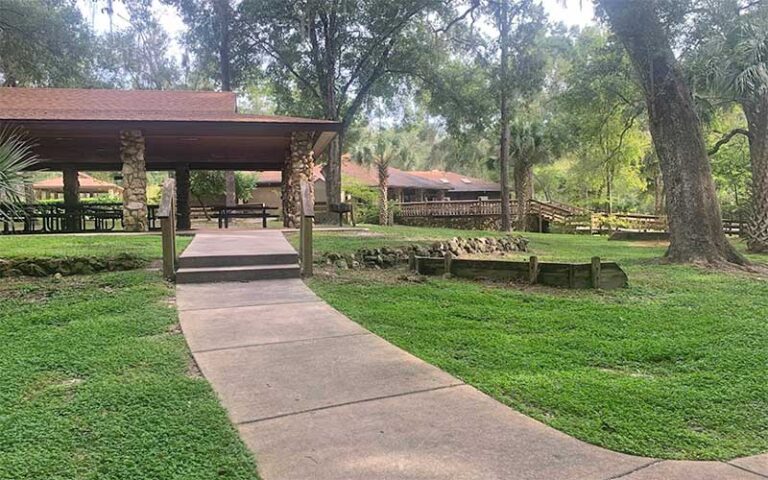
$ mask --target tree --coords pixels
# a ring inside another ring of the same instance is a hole
[[[65,87],[81,86],[89,84],[92,64],[92,33],[73,2],[66,0],[0,0],[0,83],[4,86],[32,86]]]
[[[526,231],[528,224],[528,205],[533,196],[533,166],[542,163],[549,158],[549,146],[546,138],[543,124],[518,120],[510,127],[510,147],[511,155],[514,159],[514,177],[517,207],[516,218],[517,230]]]
[[[167,32],[149,10],[142,12],[132,12],[130,27],[124,30],[115,31],[105,34],[98,48],[98,67],[100,79],[111,86],[120,88],[165,90],[175,88],[180,80],[180,72],[177,64],[170,54],[170,39]]]
[[[282,110],[288,113],[313,114],[341,122],[341,130],[331,145],[324,173],[327,181],[329,203],[338,203],[341,199],[341,157],[345,134],[368,100],[393,89],[405,71],[410,71],[409,59],[429,54],[430,50],[423,45],[429,41],[429,30],[424,23],[428,13],[444,8],[444,2],[437,0],[373,0],[362,2],[351,0],[308,0],[304,2],[287,2],[283,0],[243,0],[238,9],[238,39],[240,63],[259,65],[271,80]]]
[[[746,233],[748,249],[753,252],[768,252],[768,117],[768,59],[768,7],[760,2],[746,2],[742,0],[709,0],[710,8],[697,18],[699,35],[693,37],[699,38],[694,61],[694,69],[702,76],[705,93],[721,105],[725,102],[739,104],[746,118],[746,129],[740,126],[726,132],[710,151],[712,155],[737,135],[748,137],[751,168],[752,186],[751,209]]]
[[[15,213],[19,205],[24,203],[25,193],[25,180],[24,171],[36,163],[38,159],[32,150],[33,146],[20,130],[4,126],[0,131],[0,219],[8,219]]]
[[[395,161],[407,162],[408,150],[401,141],[400,136],[395,129],[385,130],[380,129],[376,132],[367,132],[357,143],[352,157],[357,163],[374,166],[377,172],[379,192],[379,225],[390,225],[388,190],[389,174],[390,165]]]
[[[190,173],[190,192],[205,211],[206,201],[213,197],[218,197],[226,194],[227,190],[227,185],[225,172],[221,171],[211,171],[195,170]],[[243,202],[247,202],[251,198],[253,189],[256,187],[257,178],[256,174],[244,172],[235,172],[235,185],[236,199]]]
[[[232,43],[232,31],[236,20],[233,0],[163,0],[165,3],[176,6],[189,29],[185,37],[185,43],[195,54],[198,68],[209,73],[210,78],[216,79],[222,91],[232,91],[234,86],[232,59],[233,52]],[[234,171],[225,171],[226,193],[226,205],[232,205],[236,203],[236,177]]]
[[[626,49],[640,80],[647,104],[650,130],[664,179],[670,234],[670,245],[665,256],[673,262],[717,264],[730,263],[742,265],[748,263],[728,241],[724,234],[720,209],[715,190],[703,135],[689,86],[671,47],[670,32],[661,20],[660,3],[637,0],[599,0],[598,5],[603,8],[612,29]]]

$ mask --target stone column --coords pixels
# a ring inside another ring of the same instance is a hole
[[[314,166],[314,161],[312,149],[313,145],[313,132],[292,132],[291,137],[290,151],[283,170],[282,181],[283,205],[283,222],[285,227],[298,228],[300,224],[301,194],[300,183],[302,179],[309,181],[311,192],[311,197],[314,201],[314,185],[312,181],[312,174]]]
[[[80,230],[80,217],[77,211],[79,203],[79,181],[78,170],[71,168],[63,169],[63,191],[65,214],[65,218],[64,227],[67,232],[75,232]]]
[[[123,187],[123,224],[126,231],[136,232],[147,231],[148,227],[148,218],[146,190],[147,184],[145,157],[145,144],[143,135],[140,130],[125,130],[120,132],[120,140],[121,144],[120,153],[122,163]]]
[[[177,226],[177,230],[187,230],[191,229],[190,206],[190,171],[188,165],[175,169],[176,189]]]

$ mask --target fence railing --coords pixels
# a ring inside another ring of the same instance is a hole
[[[666,216],[626,213],[610,214],[590,211],[581,207],[555,202],[546,202],[532,199],[528,202],[527,213],[548,221],[564,225],[568,230],[598,233],[627,230],[663,232],[668,231],[668,222]],[[501,215],[501,200],[463,200],[455,201],[408,202],[398,204],[398,216],[404,218],[429,217],[489,217]],[[744,222],[739,220],[723,219],[723,226],[725,234],[741,234],[744,230]],[[517,202],[511,199],[510,206],[514,218],[517,211]]]
[[[497,216],[501,214],[501,200],[462,200],[458,201],[405,202],[399,204],[398,216],[403,217],[460,217],[483,216]],[[549,220],[562,221],[575,214],[587,212],[586,210],[576,207],[563,204],[544,202],[531,199],[528,203],[527,210],[529,214],[539,215]],[[517,210],[517,200],[510,200],[510,207],[514,215]]]

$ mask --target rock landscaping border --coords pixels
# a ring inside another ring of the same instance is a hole
[[[0,259],[0,278],[22,276],[41,277],[52,276],[58,274],[64,276],[84,274],[91,274],[103,271],[117,271],[137,269],[146,267],[149,263],[146,259],[130,254],[120,254],[115,256],[105,257],[69,257],[47,258],[22,258]]]
[[[443,258],[448,253],[455,257],[470,255],[503,255],[513,252],[526,252],[528,248],[528,239],[523,237],[510,235],[502,237],[487,237],[467,238],[455,237],[449,240],[436,242],[428,246],[417,244],[413,244],[397,247],[385,247],[370,249],[360,249],[352,253],[345,253],[327,252],[322,255],[321,263],[343,269],[366,268],[389,268],[408,264],[411,254],[422,257]]]

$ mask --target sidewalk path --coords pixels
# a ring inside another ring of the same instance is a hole
[[[727,462],[662,461],[620,454],[586,444],[512,410],[444,372],[399,349],[356,324],[318,298],[298,279],[179,285],[177,291],[181,326],[199,367],[218,394],[247,445],[254,452],[263,480],[374,480],[378,479],[525,480],[619,480],[758,480],[768,478],[768,455]],[[250,255],[254,250],[220,238],[232,255],[241,248]],[[270,231],[270,240],[263,243],[283,252],[288,241],[277,242]],[[195,238],[191,247],[196,252],[211,240]]]

